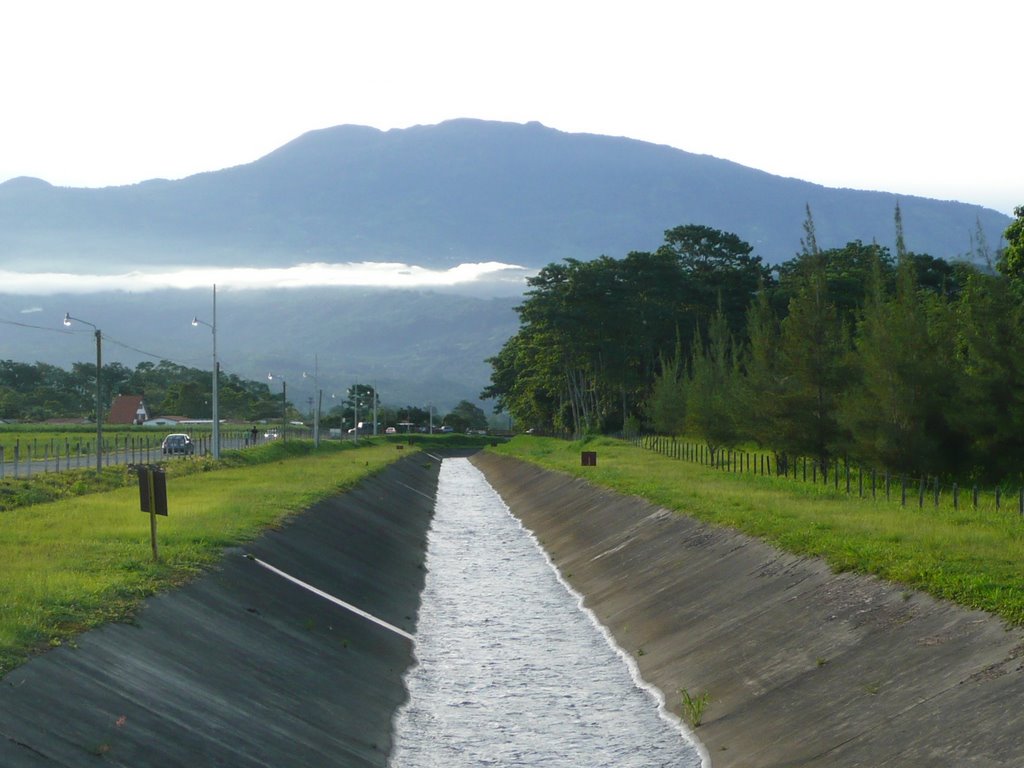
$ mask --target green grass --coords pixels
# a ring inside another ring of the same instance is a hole
[[[823,487],[771,476],[737,475],[664,456],[608,437],[576,442],[522,436],[492,450],[585,478],[626,494],[632,494],[712,524],[740,530],[795,554],[824,558],[834,570],[870,574],[973,608],[988,611],[1015,625],[1024,625],[1024,525],[1013,504],[998,511],[990,504],[975,509],[963,504],[955,511],[950,503],[918,509],[916,492],[906,508],[900,506],[898,490],[890,501],[862,499]],[[597,467],[580,467],[580,450],[597,451]]]
[[[249,540],[320,499],[347,488],[407,453],[384,441],[322,445],[315,453],[308,441],[289,441],[227,454],[219,465],[211,461],[177,461],[168,465],[168,517],[158,517],[159,563],[151,559],[149,516],[139,511],[138,487],[133,480],[119,489],[81,495],[69,500],[18,507],[0,513],[0,674],[6,673],[34,651],[72,641],[77,633],[105,622],[128,620],[143,598],[182,583],[215,563],[225,547]]]

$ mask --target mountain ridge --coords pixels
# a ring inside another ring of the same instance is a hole
[[[770,264],[786,260],[799,251],[806,206],[812,209],[819,246],[830,249],[857,239],[893,247],[897,200],[909,249],[948,259],[971,250],[978,225],[993,248],[1012,219],[980,206],[863,190],[839,190],[773,175],[729,161],[623,137],[565,133],[534,123],[521,124],[464,119],[386,132],[364,126],[338,126],[307,132],[253,162],[173,180],[159,179],[100,189],[58,187],[25,176],[0,183],[0,271],[124,275],[211,266],[278,267],[314,262],[396,262],[439,270],[471,262],[497,261],[533,269],[568,258],[585,260],[658,248],[667,228],[699,223],[738,235]],[[388,403],[451,405],[473,398],[487,385],[490,371],[486,362],[517,329],[516,296],[490,297],[482,286],[445,292],[327,288],[234,291],[221,284],[219,342],[225,371],[260,381],[269,369],[285,376],[298,401],[305,398],[302,375],[319,359],[322,386],[329,391],[357,382],[377,383]],[[66,311],[97,324],[111,339],[103,358],[133,366],[142,360],[166,358],[205,367],[207,340],[188,324],[210,306],[208,289],[133,292],[130,276],[119,291],[37,297],[9,294],[0,280],[0,319],[7,329],[0,357],[65,366],[91,358],[87,337],[64,334],[60,321]],[[30,328],[12,317],[20,303],[42,327]]]
[[[92,189],[61,187],[16,178],[0,184],[0,261],[20,266],[43,258],[72,267],[103,252],[106,263],[209,265],[281,266],[310,261],[396,261],[436,268],[492,259],[534,268],[566,258],[587,259],[657,248],[665,230],[682,224],[701,224],[737,234],[770,264],[784,261],[798,252],[806,205],[811,207],[820,245],[834,248],[856,239],[894,246],[893,210],[899,202],[909,248],[949,260],[970,251],[977,227],[994,246],[1011,218],[982,206],[881,192],[833,188],[768,173],[718,158],[627,138],[557,131],[535,122],[520,124],[462,118],[437,124],[385,131],[365,126],[343,125],[309,131],[250,163],[169,180],[154,179],[130,185]]]

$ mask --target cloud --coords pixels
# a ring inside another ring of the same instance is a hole
[[[440,288],[481,288],[490,293],[506,293],[521,292],[531,271],[523,267],[499,262],[466,263],[444,270],[429,269],[401,263],[379,262],[307,263],[284,268],[254,268],[214,267],[157,271],[132,271],[112,275],[0,271],[2,293],[24,295],[84,294],[119,290],[137,292],[171,289],[193,289],[217,284],[218,289],[237,290],[277,288],[336,287],[381,287],[405,289]],[[41,311],[35,308],[23,312]]]

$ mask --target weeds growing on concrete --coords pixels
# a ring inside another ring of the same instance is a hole
[[[697,728],[701,725],[704,713],[710,702],[710,698],[709,693],[705,690],[696,696],[692,696],[687,689],[683,688],[680,691],[683,715],[687,723],[693,728]]]

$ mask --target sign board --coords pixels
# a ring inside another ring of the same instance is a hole
[[[581,454],[581,466],[597,466],[597,453],[594,451],[583,451]]]
[[[141,512],[168,516],[166,474],[162,469],[150,467],[140,466],[138,468]]]

